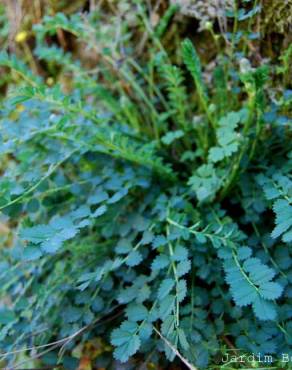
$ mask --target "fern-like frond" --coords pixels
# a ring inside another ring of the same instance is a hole
[[[20,60],[14,55],[8,55],[8,53],[4,51],[0,53],[0,66],[3,67],[7,67],[9,68],[20,76],[28,85],[33,86],[37,86],[42,81],[40,77],[34,75],[31,71],[26,65],[25,63]]]
[[[269,200],[273,200],[272,208],[276,216],[275,221],[275,227],[271,235],[274,238],[282,237],[283,242],[288,243],[292,243],[292,196],[291,198],[292,190],[292,181],[290,177],[280,173],[276,173],[270,178],[263,175],[258,176],[258,181],[261,186],[263,186],[266,198]]]
[[[210,123],[214,129],[217,125],[213,116],[209,110],[209,99],[207,93],[207,89],[205,85],[203,80],[202,69],[200,59],[198,54],[195,48],[190,40],[186,39],[182,44],[182,54],[184,62],[192,76],[194,80],[198,95],[199,99],[199,102],[206,114]]]
[[[187,98],[186,89],[184,83],[184,79],[181,70],[177,67],[173,65],[163,65],[161,68],[162,74],[166,82],[166,88],[167,88],[170,105],[173,111],[172,115],[173,115],[174,120],[179,126],[183,128],[187,128],[187,119],[186,115],[187,111]]]
[[[249,305],[252,305],[255,315],[262,320],[274,320],[277,316],[277,311],[275,303],[273,301],[281,296],[283,291],[283,287],[278,282],[272,281],[277,273],[265,264],[258,258],[252,257],[252,251],[250,247],[240,245],[241,236],[236,227],[232,227],[232,225],[219,225],[209,226],[201,230],[196,225],[192,227],[188,228],[168,218],[169,223],[176,227],[186,231],[194,235],[199,243],[203,243],[210,241],[218,253],[218,257],[223,260],[223,267],[226,275],[225,278],[230,287],[230,292],[236,304],[241,307]]]

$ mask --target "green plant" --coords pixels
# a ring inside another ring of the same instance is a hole
[[[44,363],[60,362],[67,368],[78,368],[72,350],[79,344],[103,335],[114,347],[113,358],[123,362],[134,356],[134,368],[139,362],[139,353],[153,362],[166,364],[178,355],[188,367],[205,368],[209,366],[228,368],[216,355],[239,349],[239,353],[291,354],[291,268],[292,186],[291,107],[284,98],[275,103],[267,92],[276,88],[269,79],[272,73],[268,66],[252,67],[247,59],[226,58],[231,52],[219,54],[213,82],[206,82],[198,53],[190,40],[183,41],[181,49],[182,65],[175,65],[149,22],[141,3],[136,0],[138,19],[149,34],[151,49],[139,63],[130,53],[125,55],[123,50],[131,46],[130,30],[122,27],[122,45],[107,42],[112,29],[104,34],[98,26],[101,20],[97,14],[47,17],[35,29],[37,44],[34,53],[52,72],[70,74],[70,94],[58,82],[51,87],[39,76],[34,75],[20,60],[3,52],[0,58],[0,65],[9,68],[15,81],[1,107],[1,155],[5,164],[0,182],[0,199],[1,221],[13,230],[13,238],[3,237],[3,244],[13,245],[1,250],[1,297],[8,303],[2,305],[0,313],[2,356],[9,364],[17,364],[17,353],[36,350],[35,358],[41,357]],[[98,68],[87,69],[69,53],[46,43],[46,37],[55,35],[58,29],[66,30],[99,59]],[[104,350],[96,361],[111,367],[111,357]],[[255,365],[247,361],[243,366],[247,368]]]

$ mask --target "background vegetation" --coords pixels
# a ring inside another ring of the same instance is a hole
[[[291,363],[281,361],[282,352],[292,357],[291,259],[292,231],[291,28],[292,1],[271,0],[198,1],[84,0],[74,1],[9,0],[0,2],[0,72],[1,113],[0,122],[0,236],[1,240],[0,281],[0,366],[16,369],[59,365],[66,369],[212,369],[291,368]],[[273,355],[274,363],[262,363],[258,357],[250,357],[251,353]],[[241,355],[244,362],[231,361]],[[230,361],[222,361],[228,353]]]

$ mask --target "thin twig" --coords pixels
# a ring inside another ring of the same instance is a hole
[[[188,369],[193,370],[198,370],[198,369],[188,362],[188,360],[184,358],[174,346],[163,336],[162,335],[157,329],[153,326],[154,331],[158,334],[160,338],[164,341],[167,346],[171,348],[171,349],[187,367]]]

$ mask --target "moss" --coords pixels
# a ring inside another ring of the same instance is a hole
[[[292,0],[286,0],[282,1],[276,0],[264,0],[263,5],[263,25],[265,33],[270,33],[275,32],[280,33],[284,33],[292,29]]]

